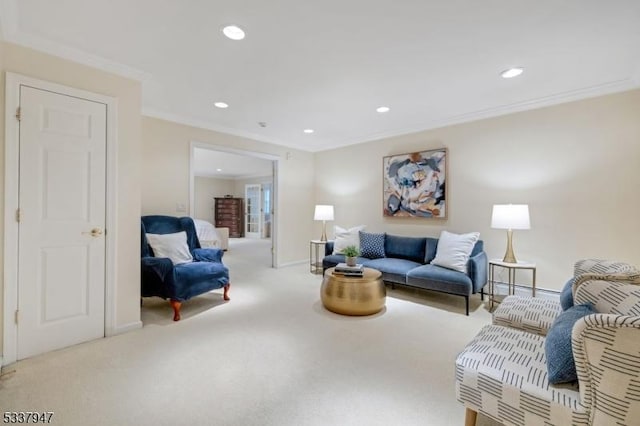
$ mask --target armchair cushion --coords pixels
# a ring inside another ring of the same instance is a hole
[[[155,234],[147,233],[146,236],[148,243],[151,247],[155,257],[164,258],[168,258],[176,265],[193,261],[193,259],[187,243],[187,234],[183,230],[182,232],[163,234]]]
[[[493,313],[493,324],[500,325],[546,336],[554,321],[563,310],[557,300],[548,299],[536,297],[509,295],[504,299]]]
[[[588,414],[580,401],[580,394],[577,383],[558,385],[550,385],[547,379],[544,346],[545,337],[524,331],[495,325],[486,325],[456,358],[456,392],[458,401],[477,412],[485,414],[505,425],[534,426],[587,425]]]
[[[545,352],[547,365],[548,379],[550,383],[555,384],[573,382],[577,380],[576,368],[571,345],[571,335],[572,329],[575,323],[584,316],[596,313],[592,304],[584,304],[582,305],[575,305],[562,313],[556,318],[548,332],[545,342]]]

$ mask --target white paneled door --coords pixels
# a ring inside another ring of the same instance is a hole
[[[245,184],[245,237],[250,238],[261,238],[261,184]]]
[[[104,336],[105,272],[106,129],[107,106],[102,103],[22,85],[20,89],[19,194],[19,219],[17,355],[19,359]]]

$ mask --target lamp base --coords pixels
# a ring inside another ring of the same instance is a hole
[[[508,263],[517,263],[517,262],[513,249],[512,240],[512,236],[513,232],[512,229],[508,229],[507,234],[507,247],[503,260],[503,262]]]
[[[323,230],[322,235],[320,241],[324,241],[323,242],[327,241],[326,228],[326,222],[327,221],[323,220]]]

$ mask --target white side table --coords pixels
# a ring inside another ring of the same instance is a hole
[[[310,272],[314,274],[322,274],[323,269],[322,264],[322,260],[324,256],[325,249],[325,245],[327,241],[315,240],[310,240]]]
[[[508,295],[515,295],[516,275],[517,270],[528,270],[532,271],[532,296],[535,297],[536,287],[536,264],[531,262],[519,261],[516,263],[505,262],[499,259],[492,259],[488,261],[489,267],[490,299],[490,311],[493,309],[494,303],[500,303],[497,298],[495,292],[495,267],[503,268],[508,270]]]

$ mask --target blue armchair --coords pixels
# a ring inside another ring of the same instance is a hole
[[[141,297],[157,296],[164,299],[168,299],[174,311],[174,321],[180,320],[180,309],[182,303],[190,298],[215,289],[224,288],[223,300],[229,300],[228,292],[230,286],[228,269],[222,262],[223,250],[216,248],[201,248],[193,220],[189,217],[176,217],[155,215],[141,217]],[[174,265],[173,261],[166,257],[155,257],[152,247],[148,243],[147,234],[173,234],[186,231],[188,249],[194,261]]]

